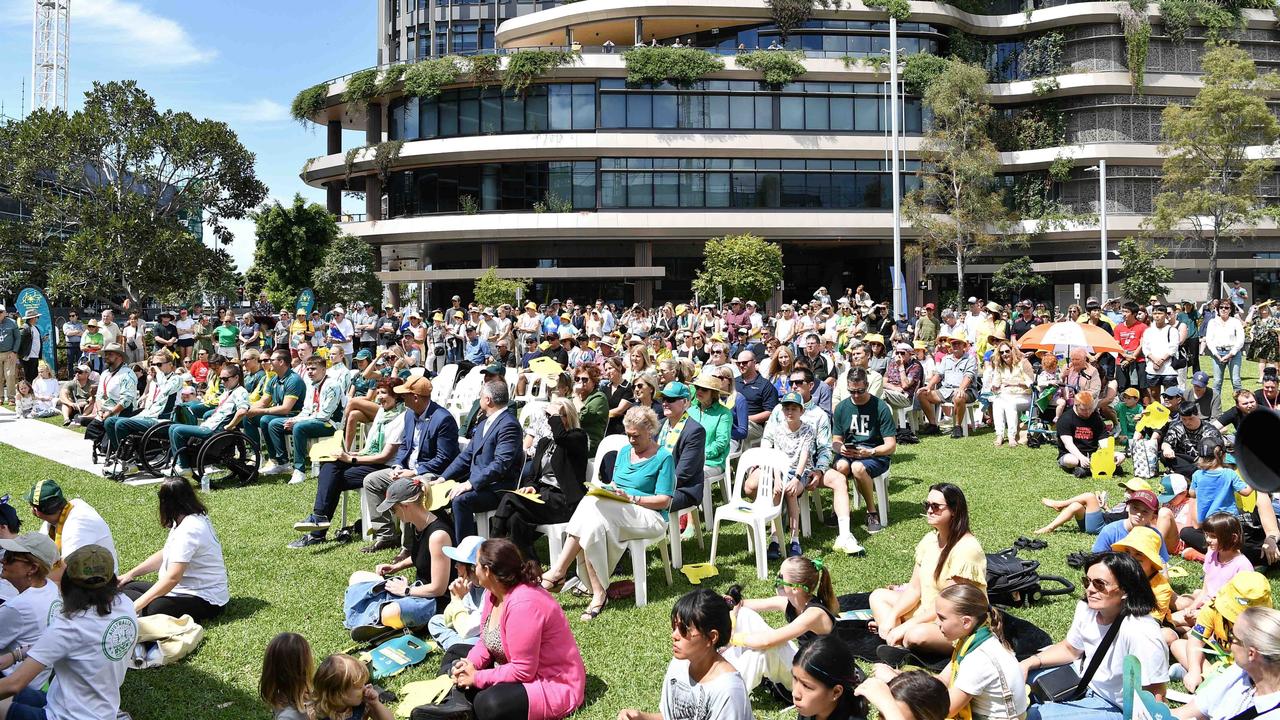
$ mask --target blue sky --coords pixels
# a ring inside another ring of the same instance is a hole
[[[290,102],[300,88],[374,64],[376,57],[376,8],[372,2],[357,0],[223,0],[208,2],[168,0],[71,0],[69,110],[80,108],[84,93],[94,81],[133,79],[156,99],[158,106],[227,122],[247,148],[257,156],[257,175],[269,187],[270,197],[288,203],[296,192],[323,204],[325,192],[307,187],[297,177],[304,160],[325,152],[324,130],[318,126],[302,127],[287,116]],[[27,110],[31,107],[32,0],[0,0],[0,105],[11,118],[20,115],[25,81]],[[241,271],[251,264],[254,240],[251,220],[231,222],[236,240],[230,249]],[[343,145],[363,144],[362,133],[347,132]]]

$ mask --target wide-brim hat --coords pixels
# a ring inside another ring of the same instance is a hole
[[[1122,552],[1126,549],[1135,550],[1148,559],[1156,568],[1163,568],[1165,563],[1160,553],[1163,541],[1159,532],[1152,528],[1145,526],[1134,527],[1123,539],[1110,546],[1113,551]]]
[[[988,311],[993,313],[997,313],[1002,311],[1002,306],[994,301],[990,301],[985,306]]]
[[[693,387],[705,389],[713,391],[722,395],[722,385],[720,379],[714,375],[706,374],[701,374],[692,383]]]
[[[1234,623],[1245,609],[1252,606],[1271,606],[1271,590],[1266,577],[1255,571],[1244,571],[1236,574],[1220,589],[1214,600],[1213,607],[1228,621]]]
[[[126,354],[124,348],[118,343],[109,343],[102,350],[102,354],[113,353],[117,353],[123,356]]]

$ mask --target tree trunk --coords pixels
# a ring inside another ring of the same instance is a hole
[[[1212,301],[1220,296],[1221,290],[1219,283],[1219,276],[1217,267],[1218,236],[1215,221],[1215,227],[1210,239],[1209,254],[1209,284],[1208,282],[1209,294],[1207,300]]]
[[[958,297],[956,310],[959,311],[963,309],[964,305],[964,257],[962,251],[957,251],[956,256],[957,289]]]

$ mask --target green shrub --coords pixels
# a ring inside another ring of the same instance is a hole
[[[499,83],[501,79],[501,57],[494,54],[482,54],[466,57],[467,69],[473,81],[482,88],[487,88]]]
[[[868,7],[876,7],[884,9],[890,18],[894,18],[901,22],[907,20],[910,15],[910,8],[908,0],[864,0],[864,4]]]
[[[800,51],[757,50],[735,55],[735,61],[738,66],[748,68],[761,73],[765,84],[772,87],[779,87],[790,83],[807,71],[801,61],[804,56]]]
[[[395,85],[402,80],[407,70],[407,66],[402,64],[390,66],[382,75],[378,81],[375,91],[375,96],[381,96],[386,95],[393,91]]]
[[[308,122],[312,117],[325,109],[327,101],[329,87],[328,83],[319,83],[297,93],[291,104],[291,116],[300,123]]]
[[[409,66],[404,78],[404,92],[408,95],[418,97],[434,97],[439,95],[445,87],[456,82],[460,72],[457,58],[449,56],[425,60]]]
[[[667,80],[678,86],[688,86],[708,74],[725,69],[723,61],[707,51],[694,48],[681,48],[657,46],[644,46],[627,49],[622,55],[628,71],[627,82],[632,85],[657,85]]]
[[[342,100],[353,109],[362,109],[367,106],[370,99],[376,97],[378,85],[378,72],[376,68],[356,72],[348,79]]]
[[[924,92],[933,81],[947,69],[949,60],[935,55],[924,53],[916,53],[906,58],[902,75],[902,80],[907,93],[923,96]]]
[[[536,80],[546,75],[556,68],[578,62],[581,55],[575,51],[543,50],[522,50],[509,55],[507,66],[503,74],[502,86],[504,91],[518,93],[523,95]]]

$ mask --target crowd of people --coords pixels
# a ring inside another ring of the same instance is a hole
[[[1231,687],[1184,707],[1184,717],[1230,718],[1218,711],[1270,693],[1280,629],[1267,581],[1254,570],[1280,561],[1279,498],[1252,492],[1233,469],[1233,432],[1245,415],[1280,404],[1276,365],[1280,357],[1269,301],[1250,306],[1241,292],[1205,305],[1095,301],[1060,311],[1027,300],[1008,305],[971,297],[965,312],[925,305],[898,318],[859,287],[834,298],[824,288],[771,314],[736,297],[721,307],[670,303],[654,309],[552,301],[488,307],[460,300],[429,313],[366,304],[278,313],[264,297],[244,311],[195,307],[161,312],[153,326],[135,313],[119,328],[109,310],[81,325],[73,314],[61,329],[75,373],[61,387],[37,360],[21,411],[84,424],[115,464],[125,440],[166,420],[172,461],[157,498],[168,541],[139,565],[121,573],[108,525],[92,507],[42,480],[26,496],[42,530],[20,534],[17,513],[0,504],[0,545],[5,551],[0,617],[0,717],[68,717],[73,688],[92,683],[95,701],[119,708],[120,656],[77,657],[64,638],[110,631],[110,642],[132,647],[139,615],[162,614],[215,622],[232,597],[218,536],[192,483],[193,448],[216,432],[238,431],[263,453],[262,476],[318,483],[291,550],[329,543],[343,491],[360,491],[372,570],[353,573],[341,602],[345,625],[359,643],[407,630],[438,641],[453,689],[440,711],[466,707],[476,718],[564,718],[584,703],[587,670],[555,593],[572,591],[590,599],[579,621],[592,622],[616,599],[618,565],[634,541],[679,543],[713,503],[712,487],[773,501],[785,516],[760,550],[778,567],[773,598],[698,590],[678,599],[671,612],[673,656],[654,712],[624,709],[619,718],[749,718],[753,689],[767,686],[819,720],[864,717],[872,705],[886,718],[1118,716],[1125,655],[1141,660],[1141,685],[1163,699],[1173,657],[1189,690],[1212,672],[1234,674]],[[1071,522],[1099,537],[1093,554],[1073,560],[1085,573],[1084,594],[1065,640],[1021,655],[986,593],[986,555],[971,527],[962,483],[934,483],[921,500],[928,526],[905,584],[871,591],[859,631],[875,640],[877,666],[863,675],[838,627],[845,604],[818,550],[803,547],[800,510],[807,495],[832,490],[834,553],[865,553],[858,536],[884,529],[876,480],[889,474],[898,445],[941,433],[947,423],[954,438],[991,426],[995,447],[1055,444],[1058,466],[1080,479],[1131,474],[1115,507],[1104,490],[1044,502],[1056,515],[1041,534]],[[261,695],[279,718],[391,717],[362,663],[338,653],[315,665],[305,638],[283,633],[266,650]],[[1102,328],[1120,350],[1045,347],[1023,342],[1039,325],[1072,321]],[[1094,658],[1082,696],[1028,705],[1027,696],[1048,669]],[[1167,577],[1170,554],[1205,564],[1205,586],[1185,595],[1174,594]],[[735,459],[760,447],[786,469],[779,482],[759,467],[730,489]],[[31,334],[0,315],[0,356],[31,353]],[[435,391],[477,378],[475,402],[461,408]],[[1246,392],[1239,375],[1244,357],[1259,364],[1262,388]],[[919,659],[945,661],[939,674],[895,669]],[[335,448],[312,465],[311,443],[328,438]],[[1231,378],[1234,406],[1222,412],[1222,387]],[[867,509],[855,529],[852,492]],[[84,583],[85,599],[66,599],[75,583]],[[539,555],[539,539],[551,533],[550,556]],[[1222,669],[1224,643],[1238,665]],[[776,611],[787,621],[775,628],[764,617]]]

